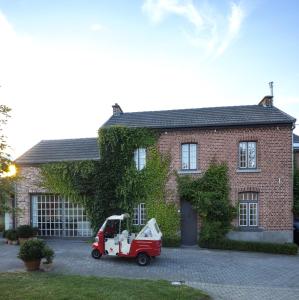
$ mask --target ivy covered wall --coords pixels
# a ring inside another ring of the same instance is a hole
[[[96,231],[105,218],[113,214],[128,212],[132,215],[134,207],[140,203],[146,203],[147,213],[148,218],[155,217],[164,235],[164,239],[174,240],[178,238],[180,220],[176,205],[165,203],[165,190],[169,169],[169,156],[158,153],[157,146],[158,133],[142,128],[135,129],[118,126],[106,128],[100,128],[99,137],[100,161],[87,161],[55,163],[44,165],[42,169],[43,186],[52,192],[67,196],[83,205],[91,221],[92,228]],[[147,154],[146,167],[140,171],[136,169],[134,161],[134,151],[138,148],[147,148]]]

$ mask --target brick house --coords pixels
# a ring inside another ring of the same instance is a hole
[[[167,194],[166,201],[171,201],[176,203],[181,213],[181,234],[183,244],[195,244],[198,236],[199,222],[197,215],[189,203],[179,198],[177,191],[176,173],[182,176],[188,174],[199,177],[206,170],[212,160],[228,163],[231,201],[238,209],[238,216],[234,222],[235,229],[228,234],[231,239],[279,242],[293,242],[293,216],[292,212],[293,198],[292,184],[293,140],[292,132],[295,123],[295,119],[273,106],[272,97],[267,96],[257,105],[174,110],[130,113],[124,113],[118,104],[113,106],[113,116],[102,126],[122,125],[130,127],[146,127],[159,132],[158,147],[161,153],[169,153],[171,157],[171,167],[172,173],[166,186]],[[50,162],[95,159],[99,159],[96,139],[76,139],[76,140],[42,141],[15,161],[23,178],[17,185],[15,201],[15,205],[23,209],[23,213],[15,219],[16,225],[31,223],[40,227],[43,236],[86,236],[90,234],[89,227],[82,208],[73,206],[68,200],[48,193],[39,186],[39,164]],[[138,169],[146,166],[146,149],[139,148],[135,150],[134,157]],[[144,206],[142,202],[135,210],[134,222],[141,225],[144,221]]]

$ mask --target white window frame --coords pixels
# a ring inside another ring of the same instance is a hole
[[[254,228],[258,227],[258,212],[259,214],[258,205],[258,193],[254,192],[245,192],[239,194],[239,198],[238,217],[238,223],[239,227],[249,227]],[[244,220],[244,216],[245,216],[245,224],[240,224],[242,223],[240,222]],[[253,208],[253,214],[251,210]],[[253,220],[251,217],[254,216]],[[244,214],[244,210],[245,208],[245,212]]]
[[[197,170],[197,143],[184,143],[182,144],[181,145],[181,169],[185,171],[188,170]],[[191,167],[191,165],[194,165],[194,167]],[[187,159],[187,162],[184,160]],[[186,150],[187,148],[187,152]],[[191,152],[192,150],[192,154]]]
[[[256,169],[257,167],[257,142],[255,141],[243,141],[239,142],[239,147],[238,152],[239,150],[238,161],[238,165],[240,169]],[[254,146],[255,155],[254,158],[254,166],[249,166],[249,161],[251,161],[249,155],[249,148],[252,146]],[[241,166],[241,150],[244,146],[245,152],[245,166]]]
[[[134,209],[134,214],[132,222],[133,222],[133,225],[137,226],[141,225],[145,225],[146,223],[146,212],[145,203],[141,203],[136,207]]]
[[[139,148],[134,151],[134,158],[136,169],[140,171],[141,170],[146,167],[146,148]]]

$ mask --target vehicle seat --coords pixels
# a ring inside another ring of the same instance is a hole
[[[129,230],[123,230],[122,233],[123,238],[126,240],[127,239],[129,234],[128,231]]]

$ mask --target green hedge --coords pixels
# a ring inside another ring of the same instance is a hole
[[[216,242],[199,242],[199,246],[203,248],[218,249],[230,250],[247,251],[260,252],[280,254],[296,255],[298,251],[298,247],[296,244],[292,243],[277,244],[275,243],[253,242],[224,239]]]
[[[162,246],[165,247],[180,247],[181,243],[181,239],[178,237],[162,237]]]

